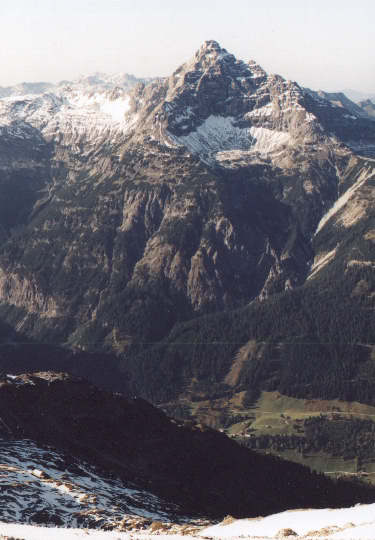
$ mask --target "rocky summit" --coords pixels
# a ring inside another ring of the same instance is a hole
[[[184,418],[196,415],[215,426],[250,438],[256,426],[254,408],[270,394],[296,399],[322,400],[359,403],[374,406],[373,356],[374,352],[374,178],[375,126],[370,108],[352,103],[345,95],[316,92],[267,72],[254,61],[240,61],[214,41],[206,41],[189,61],[180,66],[170,77],[148,80],[122,75],[112,77],[101,74],[58,85],[29,85],[2,91],[0,102],[0,320],[2,365],[17,371],[57,366],[85,375],[116,390],[143,397]],[[290,427],[289,437],[302,435]]]

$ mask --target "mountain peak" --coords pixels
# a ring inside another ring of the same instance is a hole
[[[195,60],[199,62],[203,62],[211,64],[213,60],[215,62],[224,58],[231,58],[235,61],[234,55],[230,54],[226,49],[222,48],[218,42],[214,40],[206,40],[197,51],[195,55]]]
[[[222,52],[221,51],[223,50],[218,42],[214,40],[205,40],[200,49],[201,50],[211,51],[213,50]]]

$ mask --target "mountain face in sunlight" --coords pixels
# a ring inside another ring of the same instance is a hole
[[[214,41],[206,41],[190,59],[167,78],[142,80],[126,75],[110,76],[98,73],[75,81],[2,89],[0,103],[0,316],[1,366],[11,372],[57,369],[85,376],[107,388],[147,399],[180,419],[194,418],[230,434],[251,448],[317,464],[318,471],[341,471],[343,462],[351,463],[349,472],[371,474],[374,450],[368,442],[373,427],[371,407],[375,406],[374,349],[374,177],[375,127],[370,109],[353,103],[342,93],[314,92],[266,71],[254,61],[240,61]],[[285,409],[273,409],[275,395]],[[324,437],[312,437],[321,429]]]

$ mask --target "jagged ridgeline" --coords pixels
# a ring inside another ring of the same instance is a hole
[[[212,40],[207,42],[168,78],[147,81],[130,78],[95,77],[41,89],[22,87],[23,96],[9,88],[0,103],[0,310],[4,366],[31,363],[34,368],[61,365],[111,386],[136,393],[185,414],[194,414],[197,401],[239,398],[248,406],[255,402],[263,391],[277,392],[298,398],[315,397],[373,403],[374,367],[374,177],[375,124],[370,114],[340,94],[317,93],[265,71],[255,61],[241,62]],[[76,347],[91,354],[71,355],[55,346]],[[11,353],[10,340],[33,343]]]

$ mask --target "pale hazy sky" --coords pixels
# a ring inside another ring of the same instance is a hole
[[[313,89],[337,90],[352,88],[366,92],[375,92],[375,0],[131,0],[0,0],[0,85],[4,86],[26,81],[55,81],[75,78],[79,75],[102,71],[109,73],[123,71],[139,76],[165,76],[170,74],[182,63],[190,58],[203,41],[214,38],[223,47],[243,60],[255,59],[268,72],[278,73]]]

